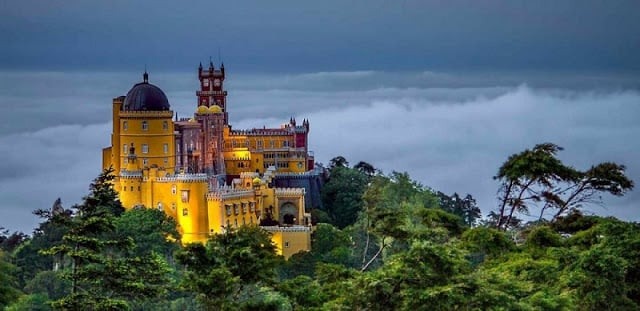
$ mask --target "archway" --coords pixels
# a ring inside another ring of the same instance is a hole
[[[280,209],[279,218],[281,224],[290,225],[292,225],[296,223],[297,214],[297,209],[295,205],[293,203],[287,202],[282,205]]]

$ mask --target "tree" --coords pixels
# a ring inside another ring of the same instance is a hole
[[[340,166],[336,166],[331,171],[330,177],[328,181],[323,187],[321,191],[323,206],[331,220],[332,224],[341,229],[352,224],[357,220],[358,214],[362,209],[362,196],[367,186],[367,176],[359,171],[348,167]]]
[[[26,240],[28,236],[21,232],[15,232],[9,235],[9,230],[5,230],[4,228],[0,227],[0,249],[10,253]]]
[[[376,172],[376,170],[373,165],[363,161],[359,161],[356,165],[355,164],[353,168],[370,177],[374,175]]]
[[[563,188],[550,190],[546,190],[543,194],[546,203],[544,208],[555,208],[556,212],[553,219],[555,219],[571,211],[579,208],[584,204],[594,203],[597,204],[601,203],[601,193],[608,193],[615,196],[621,196],[634,187],[633,181],[626,177],[625,172],[626,166],[614,163],[606,162],[593,166],[585,172],[580,172],[579,177],[576,181],[566,184]]]
[[[445,215],[436,215],[432,209],[437,206],[437,200],[431,190],[412,180],[407,173],[392,172],[389,176],[374,176],[363,196],[365,209],[361,216],[366,236],[362,256],[362,271],[367,270],[371,264],[376,261],[386,248],[393,245],[406,248],[412,238],[429,236],[433,236],[430,228],[447,221]],[[377,243],[378,249],[373,256],[369,256],[370,247]]]
[[[336,156],[330,160],[329,166],[330,170],[331,170],[337,167],[347,167],[349,166],[349,162],[342,156]]]
[[[176,221],[161,210],[149,208],[134,208],[127,211],[115,220],[115,230],[119,239],[123,240],[129,238],[133,239],[135,245],[132,250],[134,255],[139,256],[147,256],[153,253],[161,254],[169,260],[173,258],[173,252],[179,248],[180,233],[177,230],[177,225]]]
[[[0,249],[0,281],[0,302],[0,309],[2,309],[8,305],[19,297],[20,292],[17,288],[17,283],[14,275],[15,271],[15,267],[10,263],[5,252]]]
[[[468,193],[463,199],[456,193],[450,196],[449,196],[439,191],[436,194],[439,200],[439,204],[441,208],[448,212],[458,216],[462,219],[467,226],[472,226],[476,224],[477,220],[481,217],[481,213],[480,209],[477,205],[476,200]]]
[[[270,237],[269,233],[256,226],[243,226],[236,230],[229,228],[223,233],[212,236],[206,245],[198,244],[189,244],[177,256],[178,261],[187,268],[182,284],[184,288],[197,294],[197,298],[202,304],[219,306],[219,310],[230,310],[237,306],[238,300],[247,288],[259,284],[272,284],[275,278],[275,268],[280,259],[276,254],[276,247]]]
[[[575,169],[562,163],[555,155],[564,148],[551,143],[543,143],[517,154],[512,155],[499,169],[498,174],[493,178],[501,181],[499,193],[499,206],[496,218],[497,222],[496,226],[501,229],[506,229],[516,213],[528,213],[530,203],[542,202],[540,220],[544,217],[545,211],[550,208],[556,209],[554,219],[563,215],[588,203],[602,203],[599,194],[604,193],[620,196],[633,188],[633,182],[624,175],[625,166],[607,162],[596,165],[584,172]]]
[[[74,213],[70,219],[62,218],[68,226],[68,231],[63,237],[62,243],[49,249],[45,252],[52,255],[60,255],[69,259],[70,267],[62,274],[71,281],[69,294],[53,302],[54,309],[86,309],[103,310],[124,309],[128,308],[128,300],[155,296],[164,292],[164,288],[169,282],[166,276],[168,271],[161,259],[156,256],[140,257],[128,257],[129,251],[134,245],[131,239],[120,240],[115,237],[115,218],[121,215],[124,210],[113,187],[112,168],[101,173],[90,186],[90,194],[85,197],[83,203],[73,207]]]

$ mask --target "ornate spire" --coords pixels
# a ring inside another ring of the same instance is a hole
[[[146,65],[145,67],[145,71],[143,75],[143,81],[144,83],[148,83],[148,76],[149,76],[146,69]]]

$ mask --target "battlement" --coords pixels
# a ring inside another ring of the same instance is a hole
[[[229,160],[240,161],[250,161],[251,159],[251,158],[247,156],[237,157],[234,156],[229,159]]]
[[[294,226],[261,226],[261,228],[267,231],[272,232],[307,232],[311,231],[311,228],[307,226],[296,225]]]
[[[303,188],[276,188],[275,191],[276,196],[300,196],[305,194],[305,189]]]
[[[185,182],[189,183],[194,182],[208,182],[208,178],[207,174],[203,173],[198,173],[200,174],[182,174],[174,175],[163,177],[156,178],[157,183],[158,182]]]
[[[240,190],[236,189],[226,186],[214,189],[209,192],[206,196],[207,200],[219,200],[239,198],[253,198],[256,193],[252,190]]]
[[[277,129],[254,129],[247,130],[231,130],[230,133],[231,136],[281,136],[290,135],[294,132],[287,128]]]
[[[143,175],[141,170],[134,171],[130,171],[124,169],[120,171],[119,177],[122,178],[141,178]]]
[[[305,178],[311,176],[315,176],[319,174],[314,170],[309,170],[311,171],[301,172],[276,172],[275,175],[276,178],[280,177],[295,178]]]

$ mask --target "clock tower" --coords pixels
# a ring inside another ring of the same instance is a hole
[[[213,64],[210,60],[210,65],[208,70],[204,70],[202,64],[199,65],[198,72],[200,84],[200,90],[196,92],[198,100],[197,106],[204,106],[209,107],[216,105],[220,107],[224,115],[224,125],[228,124],[228,116],[226,106],[226,101],[227,91],[224,90],[225,68],[222,62],[220,69],[215,69]]]

